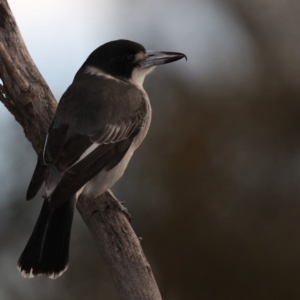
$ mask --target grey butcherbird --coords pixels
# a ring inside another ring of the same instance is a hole
[[[74,80],[62,97],[58,105],[57,110],[47,135],[43,149],[38,158],[38,162],[27,192],[27,200],[32,199],[45,181],[46,193],[44,203],[33,232],[18,262],[18,268],[24,277],[32,277],[43,275],[53,278],[57,278],[67,269],[71,228],[75,204],[79,194],[90,197],[100,195],[111,187],[122,175],[133,153],[141,143],[148,131],[151,119],[151,106],[147,95],[142,86],[145,76],[156,66],[175,61],[187,56],[181,53],[146,51],[142,45],[128,40],[118,40],[104,44],[92,52],[75,76]]]

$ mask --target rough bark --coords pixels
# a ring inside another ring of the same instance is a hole
[[[0,0],[0,78],[3,83],[0,87],[0,99],[24,129],[25,134],[37,153],[41,150],[48,129],[55,111],[57,104],[48,86],[42,77],[30,56],[6,0]],[[132,300],[157,300],[162,299],[149,264],[144,255],[138,239],[128,221],[128,212],[109,191],[95,199],[79,199],[77,208],[93,236],[101,253],[109,266],[111,272],[114,279],[121,299]]]
[[[23,128],[26,136],[32,144],[35,151],[39,152],[41,148],[49,126],[56,108],[57,104],[48,86],[42,77],[30,56],[12,14],[6,1],[2,0],[0,2],[0,74],[3,85],[0,95],[2,101],[7,108],[14,116]]]
[[[130,216],[127,211],[117,199],[109,191],[101,195],[101,199],[90,199],[87,201],[79,196],[77,207],[82,217],[90,229],[105,260],[109,266],[113,277],[118,289],[121,299],[150,299],[161,299],[151,268],[141,248],[140,242],[129,223]],[[90,213],[92,211],[92,218]]]

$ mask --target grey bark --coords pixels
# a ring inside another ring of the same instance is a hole
[[[91,231],[96,241],[102,255],[108,264],[113,277],[118,289],[121,299],[161,299],[159,291],[150,266],[141,248],[140,242],[129,223],[130,216],[127,211],[117,199],[109,191],[101,195],[101,199],[90,199],[87,201],[79,196],[77,207],[82,217]]]
[[[26,136],[38,154],[41,150],[46,134],[56,109],[57,103],[47,84],[42,77],[29,54],[6,0],[0,0],[0,78],[4,84],[0,85],[0,99],[23,128]],[[95,199],[85,199],[80,197],[77,204],[77,208],[93,236],[101,253],[106,261],[112,274],[121,299],[132,300],[157,300],[162,299],[149,264],[146,259],[138,239],[128,221],[129,215],[127,211],[109,191]]]

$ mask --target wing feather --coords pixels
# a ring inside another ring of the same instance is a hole
[[[143,124],[146,112],[146,106],[143,92],[133,85],[94,76],[84,76],[75,80],[62,97],[60,101],[46,140],[43,152],[44,163],[48,165],[54,165],[57,170],[61,172],[61,179],[51,197],[53,207],[57,207],[76,192],[88,181],[104,168],[111,168],[115,165],[124,157],[134,138]],[[27,192],[30,197],[37,192],[45,178],[46,168],[39,159],[32,181]],[[87,155],[83,155],[93,144],[95,149]]]
[[[101,146],[97,148],[81,161],[76,164],[64,173],[61,179],[56,188],[51,196],[50,202],[50,206],[53,210],[57,208],[65,202],[65,199],[68,199],[80,189],[87,182],[95,176],[104,168],[113,168],[124,156],[128,150],[132,142],[132,139],[128,139],[117,143],[111,144],[106,144]]]

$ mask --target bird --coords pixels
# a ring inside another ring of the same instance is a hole
[[[157,66],[173,62],[187,57],[184,53],[157,51],[147,51],[141,44],[127,40],[116,40],[103,44],[91,53],[75,75],[74,80],[62,96],[51,124],[42,149],[38,156],[37,163],[27,191],[26,199],[31,200],[45,183],[45,194],[41,211],[29,240],[19,259],[17,267],[23,277],[31,278],[43,275],[54,280],[62,275],[68,268],[70,235],[74,211],[79,194],[85,197],[96,197],[108,190],[116,183],[123,174],[134,152],[139,146],[147,134],[151,120],[151,106],[148,96],[143,87],[144,78]]]

